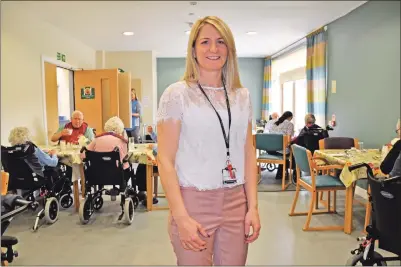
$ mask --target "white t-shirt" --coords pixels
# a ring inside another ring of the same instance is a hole
[[[181,121],[181,129],[178,149],[176,154],[175,167],[181,187],[195,187],[200,190],[207,190],[234,186],[245,183],[244,175],[245,165],[245,148],[248,123],[252,123],[252,107],[248,89],[242,88],[228,91],[231,113],[230,148],[230,156],[231,162],[236,170],[237,184],[223,185],[222,169],[226,167],[226,146],[218,117],[208,101],[196,84],[189,86],[183,80],[169,86],[161,96],[157,116],[157,121],[173,119]],[[223,87],[219,88],[202,86],[205,92],[222,119],[226,134],[228,133],[228,115],[225,95]]]

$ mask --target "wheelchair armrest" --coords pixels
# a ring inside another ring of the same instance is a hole
[[[130,155],[129,157],[128,153],[123,159],[122,162],[125,163],[129,162]]]

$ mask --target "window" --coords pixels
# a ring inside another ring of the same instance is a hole
[[[306,65],[306,44],[303,44],[294,51],[272,60],[272,87],[270,93],[270,107],[271,105],[270,113],[277,112],[281,115],[284,111],[291,111],[294,116],[293,120],[295,133],[296,135],[304,125],[304,120],[307,110],[307,98]]]

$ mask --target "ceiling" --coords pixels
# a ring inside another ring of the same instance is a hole
[[[194,6],[188,1],[65,1],[24,1],[22,2],[7,2],[8,6],[26,11],[37,17],[50,23],[96,50],[119,51],[135,50],[139,51],[152,50],[156,51],[157,57],[185,57],[188,35],[184,32],[189,30],[188,22],[192,22],[201,17],[209,15],[215,15],[221,17],[230,27],[233,32],[237,47],[238,57],[262,57],[271,55],[316,29],[346,14],[367,1],[198,1]],[[122,36],[123,31],[131,31],[136,33],[132,36]],[[246,35],[250,31],[257,31],[257,35]]]

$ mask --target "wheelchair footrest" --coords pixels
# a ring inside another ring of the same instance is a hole
[[[16,237],[8,236],[2,236],[1,239],[1,247],[7,247],[15,245],[18,243],[18,239]]]

